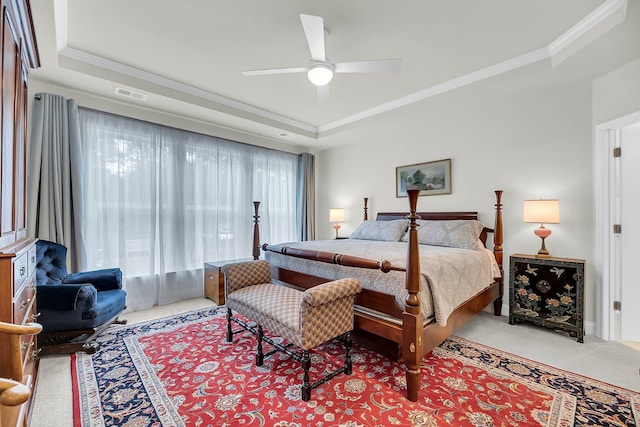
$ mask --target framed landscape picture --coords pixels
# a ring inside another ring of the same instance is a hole
[[[451,159],[441,160],[398,167],[396,169],[396,197],[407,197],[407,189],[420,189],[420,195],[433,195],[452,194],[451,177]]]

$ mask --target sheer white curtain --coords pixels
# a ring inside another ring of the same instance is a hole
[[[82,108],[80,118],[84,160],[85,195],[84,228],[88,269],[118,266],[124,271],[128,308],[133,311],[203,295],[203,262],[250,257],[252,252],[253,200],[260,201],[261,242],[295,241],[297,155],[248,145]]]

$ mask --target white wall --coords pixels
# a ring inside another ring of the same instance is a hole
[[[593,120],[594,126],[640,111],[640,57],[625,65],[616,69],[593,81]]]
[[[494,190],[503,189],[505,269],[508,269],[508,256],[514,253],[536,253],[542,242],[532,234],[537,225],[522,223],[522,200],[534,198],[560,198],[561,223],[549,226],[554,233],[547,239],[547,247],[554,256],[586,259],[586,320],[595,319],[594,279],[591,273],[594,235],[591,94],[591,83],[555,84],[547,69],[528,76],[496,80],[480,87],[467,88],[433,98],[420,108],[406,108],[395,112],[395,117],[371,123],[369,138],[347,146],[324,151],[317,154],[318,176],[317,230],[319,238],[331,238],[333,231],[328,221],[329,207],[346,207],[346,219],[340,234],[347,235],[362,221],[362,197],[370,197],[370,220],[379,211],[407,211],[407,198],[395,198],[395,167],[447,158],[452,158],[452,177],[453,195],[419,197],[418,210],[431,211],[478,210],[482,221],[489,225],[494,223]]]

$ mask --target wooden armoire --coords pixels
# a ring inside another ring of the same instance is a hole
[[[0,321],[17,324],[37,322],[37,313],[35,303],[35,239],[27,237],[26,175],[27,135],[27,87],[29,70],[40,66],[29,0],[0,0],[2,16],[0,27],[2,55],[1,60],[2,102],[0,106]],[[21,363],[12,360],[8,338],[0,335],[0,376],[22,382],[32,388],[37,374],[37,336],[22,336],[21,349]],[[22,406],[22,420],[27,421],[30,406],[30,402]]]

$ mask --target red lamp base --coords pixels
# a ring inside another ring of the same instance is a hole
[[[338,231],[341,227],[340,224],[336,223],[333,226],[333,227],[335,230],[336,234],[335,238],[338,239]]]
[[[547,258],[551,257],[551,255],[545,246],[545,239],[551,234],[551,230],[546,228],[541,223],[541,226],[533,231],[535,235],[541,238],[542,242],[542,246],[538,252],[535,256],[537,258]]]

